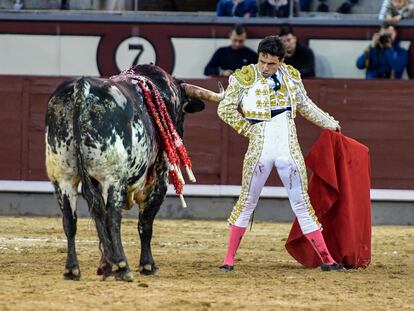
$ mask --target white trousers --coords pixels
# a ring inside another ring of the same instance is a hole
[[[285,112],[273,117],[270,121],[266,121],[253,125],[252,132],[248,149],[245,155],[243,166],[243,171],[242,190],[238,201],[234,207],[229,219],[229,223],[241,227],[247,227],[251,216],[257,204],[260,194],[274,165],[287,192],[291,207],[298,219],[303,235],[317,230],[321,227],[312,208],[307,191],[307,175],[304,161],[297,138],[294,120],[290,118],[289,112]]]

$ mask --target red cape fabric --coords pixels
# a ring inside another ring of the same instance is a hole
[[[369,151],[367,147],[352,139],[334,131],[324,130],[320,137],[314,145],[305,160],[306,164],[313,172],[309,185],[309,195],[316,214],[323,227],[322,232],[329,250],[335,261],[343,263],[346,268],[366,268],[371,260],[371,216],[370,193],[370,172]],[[290,255],[303,265],[307,267],[316,267],[322,264],[312,247],[302,233],[296,218],[285,246]]]

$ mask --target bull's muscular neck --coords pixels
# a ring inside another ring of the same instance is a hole
[[[136,82],[141,79],[145,79],[155,85],[157,90],[166,104],[167,109],[173,123],[182,136],[182,124],[183,118],[181,113],[180,115],[181,107],[181,102],[179,94],[179,88],[172,77],[159,67],[154,65],[137,65],[123,71],[119,74],[110,78],[112,81],[127,81],[136,85]]]

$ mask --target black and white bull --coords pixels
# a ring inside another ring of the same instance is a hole
[[[77,227],[76,205],[78,184],[82,182],[82,192],[96,226],[102,256],[97,273],[106,277],[113,274],[117,280],[131,281],[133,278],[122,246],[120,232],[122,209],[128,209],[136,202],[139,206],[138,230],[141,242],[141,251],[139,270],[142,274],[154,274],[157,270],[151,251],[151,244],[153,221],[166,194],[168,178],[168,169],[157,132],[146,106],[142,91],[128,79],[123,79],[119,75],[113,79],[89,78],[71,79],[64,82],[55,90],[49,101],[46,116],[46,165],[48,177],[52,181],[63,216],[63,225],[67,240],[67,256],[64,279],[80,280],[80,271],[76,253],[75,238]],[[183,136],[183,125],[185,112],[193,113],[204,110],[204,104],[200,99],[219,101],[222,95],[177,80],[155,65],[139,65],[128,70],[135,75],[150,80],[156,87],[167,107],[168,112],[179,134]]]

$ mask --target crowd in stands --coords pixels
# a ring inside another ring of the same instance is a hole
[[[331,12],[332,9],[339,13],[346,14],[352,13],[352,8],[360,3],[368,0],[343,0],[338,7],[333,7],[332,1],[328,0],[217,0],[216,7],[216,16],[223,16],[248,17],[295,17],[300,16],[300,12],[318,11],[319,12]],[[414,0],[383,0],[378,19],[396,23],[403,19],[414,17]],[[132,0],[99,0],[94,7],[95,9],[112,10],[124,10],[129,7]],[[14,0],[13,8],[17,10],[25,9],[25,2],[31,3],[29,0]],[[60,9],[66,10],[70,9],[70,0],[60,0]],[[138,9],[134,3],[133,9]]]
[[[363,52],[356,62],[357,69],[365,70],[366,79],[378,78],[383,79],[401,79],[408,63],[409,57],[408,51],[401,47],[397,35],[397,25],[401,20],[414,17],[414,0],[383,0],[379,17],[384,23],[379,32],[375,33],[372,38],[371,43]],[[299,11],[305,11],[310,10],[311,0],[257,0],[219,0],[217,4],[217,16],[224,16],[253,17],[260,16],[283,17],[289,16],[289,8],[294,7],[293,15],[297,16]],[[298,43],[292,28],[288,25],[281,25],[278,35],[281,37],[286,49],[286,55],[284,62],[297,68],[301,73],[302,77],[306,78],[315,77],[315,64],[314,55],[311,49]],[[242,54],[239,49],[248,49],[239,45],[236,50],[233,44],[223,50],[218,50],[206,67],[204,74],[208,76],[215,75],[221,75],[220,72],[226,72],[226,77],[248,60]],[[359,0],[349,0],[343,2],[336,11],[340,13],[350,13],[352,6],[357,4]],[[329,0],[319,0],[317,10],[323,12],[329,11]],[[225,54],[232,59],[228,64],[225,57],[219,57],[220,54]],[[227,71],[227,67],[231,68],[231,71]]]
[[[260,1],[252,0],[220,0],[217,5],[217,16],[226,16],[249,17],[288,17],[290,10],[291,0],[258,0]],[[294,0],[293,6],[294,10],[293,16],[297,16],[300,9],[299,1]]]
[[[116,10],[118,11],[125,10],[125,0],[100,0],[98,8],[102,10]],[[16,10],[20,10],[25,8],[25,0],[15,0],[13,7]],[[60,9],[63,10],[69,10],[70,8],[70,0],[61,0],[60,3]]]
[[[24,9],[24,4],[25,6],[24,0],[15,0],[13,7],[15,10],[19,10]],[[71,9],[70,8],[70,0],[61,0],[60,5],[60,9],[67,10]]]
[[[358,0],[349,0],[342,2],[342,3],[336,10],[336,12],[344,14],[347,14],[351,13],[352,7],[357,4],[358,4]],[[319,0],[319,3],[317,7],[317,11],[322,12],[329,12],[330,8],[329,1],[325,0]],[[306,3],[305,4],[305,9],[309,7],[311,1],[309,0],[304,0],[300,2]]]
[[[356,67],[361,70],[365,70],[365,75],[367,79],[377,78],[382,79],[401,79],[409,61],[409,54],[407,50],[401,47],[398,35],[397,25],[402,19],[414,18],[414,0],[383,0],[378,19],[384,23],[380,30],[372,36],[370,44],[356,60]],[[216,12],[217,16],[258,17],[281,17],[298,16],[300,11],[309,11],[312,5],[317,11],[324,12],[330,11],[330,0],[298,0],[218,0]],[[214,54],[204,69],[204,76],[221,76],[228,77],[237,69],[245,65],[257,62],[258,54],[244,45],[247,38],[247,31],[243,25],[236,25],[229,33],[230,46],[219,48]],[[313,51],[308,47],[298,42],[291,26],[285,24],[278,27],[278,32],[274,32],[281,37],[286,49],[285,63],[291,65],[299,70],[303,78],[311,78],[315,76],[315,59]],[[100,9],[111,10],[123,10],[125,1],[113,0],[100,1]],[[335,10],[340,13],[350,13],[353,6],[358,4],[359,0],[346,0]],[[70,0],[60,0],[60,9],[70,9]],[[24,0],[15,0],[14,9],[24,9]],[[293,8],[292,15],[289,11]]]
[[[217,16],[255,17],[289,17],[291,6],[293,9],[292,16],[299,16],[299,12],[306,12],[311,11],[312,4],[312,0],[218,0],[216,12]],[[406,18],[414,17],[413,0],[384,0],[381,9],[379,19],[396,22]],[[346,0],[341,3],[336,12],[344,14],[348,14],[352,12],[352,8],[359,3],[359,0]],[[330,7],[329,0],[318,0],[315,10],[320,12],[330,12]]]
[[[379,14],[379,19],[385,21],[389,23],[397,23],[403,19],[411,18],[414,17],[414,1],[406,0],[384,0]]]
[[[356,60],[356,66],[358,69],[365,70],[365,75],[367,79],[401,79],[408,64],[409,54],[407,50],[401,47],[398,38],[397,29],[395,25],[391,23],[387,23],[382,26],[379,32],[375,33],[372,38],[371,43]],[[225,47],[219,48],[214,54],[204,69],[204,75],[209,76],[219,76],[228,77],[237,69],[242,67],[247,64],[256,63],[258,56],[256,52],[243,45],[247,38],[247,30],[241,25],[235,25],[229,35],[230,41],[230,45]],[[313,51],[309,48],[299,43],[291,26],[286,24],[280,26],[278,34],[285,46],[286,54],[284,60],[285,63],[298,69],[301,74],[302,78],[310,78],[315,77],[315,59]]]
[[[216,16],[239,17],[296,17],[300,16],[300,12],[318,11],[319,12],[330,12],[332,4],[330,0],[217,0],[216,11]],[[414,17],[414,0],[383,0],[379,15],[379,19],[392,23],[398,23],[400,20]],[[93,7],[96,9],[121,11],[126,9],[127,4],[133,0],[101,0]],[[359,3],[367,0],[345,0],[336,8],[336,12],[346,14],[352,13],[352,8]],[[16,10],[25,9],[25,2],[30,0],[14,0],[13,8]],[[70,10],[70,0],[60,0],[60,9],[66,10]]]
[[[292,16],[299,16],[299,12],[307,12],[311,11],[312,4],[312,0],[219,0],[217,4],[217,11],[216,9],[217,16],[258,17],[286,17],[290,16],[290,8],[293,8]],[[336,10],[337,13],[347,14],[351,13],[353,6],[358,4],[359,0],[347,0],[342,2]],[[328,0],[318,0],[318,3],[315,8],[319,12],[330,12],[330,4]],[[383,2],[391,2],[386,0]]]
[[[247,33],[246,28],[241,25],[235,25],[230,34],[230,46],[219,48],[214,54],[204,69],[204,75],[209,76],[221,76],[228,77],[237,69],[249,64],[257,63],[258,57],[257,53],[244,45],[247,38]],[[291,26],[286,24],[281,26],[278,34],[281,38],[286,50],[286,55],[284,59],[285,63],[293,66],[300,71],[302,77],[307,78],[315,77],[315,64],[314,55],[311,49],[298,43]]]

